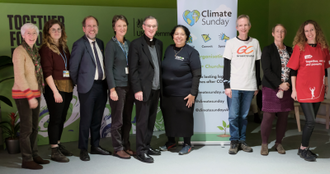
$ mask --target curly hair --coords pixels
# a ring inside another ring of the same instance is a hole
[[[54,41],[50,35],[49,32],[50,32],[50,28],[55,24],[56,24],[60,25],[61,29],[61,37],[59,40],[59,44],[62,49],[63,49],[65,53],[67,49],[67,37],[64,26],[60,21],[54,19],[50,19],[52,20],[47,21],[44,26],[43,31],[43,44],[41,45],[45,45],[54,52],[58,54],[59,56],[60,52],[60,51],[54,42]]]
[[[316,34],[315,41],[316,39],[316,43],[320,44],[321,48],[324,49],[329,49],[329,46],[325,37],[323,33],[321,28],[316,21],[312,20],[308,20],[301,24],[301,25],[298,30],[294,38],[293,45],[293,46],[298,45],[301,51],[304,51],[305,44],[307,41],[307,39],[305,35],[304,27],[309,24],[311,24],[314,26]]]

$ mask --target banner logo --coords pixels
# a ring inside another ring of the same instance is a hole
[[[253,50],[249,50],[250,48],[254,48],[252,46],[246,47],[248,46],[241,46],[239,49],[238,47],[237,54],[244,54],[242,53],[247,54],[249,54],[253,52]]]
[[[205,43],[211,40],[211,37],[210,39],[209,34],[202,34],[202,37]]]
[[[221,40],[224,40],[225,42],[231,38],[229,37],[223,33],[222,32],[219,36],[220,41]]]
[[[192,26],[199,20],[200,16],[200,12],[196,10],[191,11],[187,10],[183,13],[183,18],[187,24],[190,24],[188,25]]]

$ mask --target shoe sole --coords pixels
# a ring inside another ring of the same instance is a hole
[[[147,163],[154,163],[154,161],[144,161],[140,158],[137,156],[136,155],[136,159],[137,159],[142,162]]]
[[[131,157],[132,156],[126,157],[122,157],[115,153],[114,154],[113,156],[123,159],[130,159]]]

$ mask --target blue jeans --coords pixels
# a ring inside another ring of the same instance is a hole
[[[229,114],[230,133],[231,137],[230,140],[232,141],[234,140],[238,140],[241,142],[246,140],[246,137],[247,117],[252,99],[254,94],[254,91],[252,91],[232,90],[232,99]]]

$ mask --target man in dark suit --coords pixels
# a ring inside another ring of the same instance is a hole
[[[136,103],[136,137],[137,159],[143,162],[153,163],[154,159],[148,155],[160,155],[160,151],[151,148],[150,143],[152,136],[157,113],[161,82],[160,73],[160,69],[163,45],[162,42],[154,37],[158,28],[158,22],[153,16],[147,16],[143,23],[143,29],[145,34],[139,38],[132,41],[130,45],[128,58],[129,70],[129,76],[132,88],[135,95]]]
[[[74,43],[73,46],[70,61],[70,73],[72,81],[77,87],[80,105],[80,118],[79,139],[80,159],[83,161],[89,161],[90,159],[87,151],[88,145],[89,131],[91,134],[91,154],[97,154],[110,155],[111,153],[103,149],[99,146],[100,134],[100,128],[105,106],[107,99],[107,87],[105,79],[104,66],[104,45],[102,40],[96,38],[98,31],[98,20],[92,16],[88,16],[83,21],[83,30],[85,35]]]

